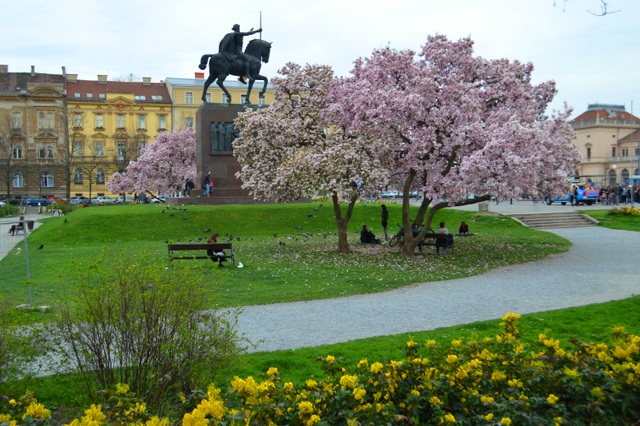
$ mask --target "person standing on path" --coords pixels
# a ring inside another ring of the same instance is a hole
[[[204,191],[203,196],[210,196],[211,186],[212,181],[211,178],[211,172],[209,171],[205,177],[204,180],[203,185],[204,183]]]
[[[386,205],[382,204],[381,206],[382,210],[381,214],[381,224],[383,229],[384,235],[384,239],[385,243],[388,243],[389,239],[387,228],[388,223],[388,219],[389,213],[387,208]]]

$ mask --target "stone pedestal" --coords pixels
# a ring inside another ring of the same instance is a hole
[[[227,105],[206,103],[201,106],[197,112],[196,117],[197,126],[196,131],[197,145],[196,158],[198,174],[200,178],[191,194],[191,201],[201,204],[247,204],[256,202],[247,191],[241,188],[241,181],[234,176],[240,170],[240,166],[232,152],[231,142],[237,135],[232,125],[239,112],[244,111],[245,107],[240,105]],[[202,185],[202,180],[209,170],[215,186],[210,197],[202,197],[203,190]]]

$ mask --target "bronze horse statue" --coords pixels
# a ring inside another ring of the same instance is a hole
[[[216,80],[217,85],[222,89],[231,104],[231,95],[223,84],[228,75],[240,76],[244,75],[245,67],[241,58],[232,58],[230,54],[226,53],[218,53],[216,54],[206,54],[201,57],[199,68],[204,70],[209,62],[209,76],[205,82],[202,97],[203,102],[206,102],[206,96],[209,86]],[[270,54],[271,43],[262,40],[254,39],[248,43],[244,52],[249,59],[250,76],[246,96],[246,103],[251,105],[250,98],[250,94],[255,80],[259,80],[264,81],[263,88],[259,95],[263,96],[266,91],[268,82],[268,78],[259,74],[261,66],[261,62],[268,63]]]

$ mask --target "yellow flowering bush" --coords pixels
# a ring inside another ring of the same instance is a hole
[[[385,362],[361,360],[354,367],[344,366],[332,355],[321,357],[326,376],[310,378],[300,385],[282,381],[278,370],[272,367],[261,377],[234,378],[227,392],[210,385],[206,393],[197,393],[181,421],[185,426],[224,425],[347,425],[394,424],[439,425],[453,424],[492,425],[544,425],[593,424],[620,425],[635,424],[640,416],[640,338],[619,328],[613,331],[613,344],[576,342],[567,345],[543,333],[530,347],[519,341],[522,333],[518,325],[519,315],[509,313],[502,318],[503,333],[480,341],[417,342],[412,339],[405,347],[405,359]],[[110,393],[113,402],[122,403],[117,410],[92,406],[82,419],[72,421],[72,426],[97,426],[108,423],[165,426],[166,420],[148,414],[142,401],[137,400],[122,386]],[[24,402],[19,410],[11,411],[9,401],[3,401],[0,422],[22,424],[24,414],[43,416],[43,410],[32,399]]]
[[[640,209],[637,208],[633,206],[626,206],[628,207],[616,208],[610,209],[608,212],[609,215],[615,215],[636,216],[640,216]]]

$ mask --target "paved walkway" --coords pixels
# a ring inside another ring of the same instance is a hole
[[[497,319],[510,311],[524,314],[604,302],[626,298],[640,294],[640,272],[636,260],[640,245],[640,235],[636,232],[614,230],[596,227],[548,230],[571,241],[573,245],[569,251],[537,262],[501,268],[479,276],[440,282],[418,284],[382,293],[362,295],[333,299],[245,307],[239,319],[239,331],[257,345],[254,351],[268,351],[324,345],[371,337],[428,330],[478,321]],[[503,214],[534,212],[546,213],[571,210],[570,206],[534,204],[530,202],[517,202],[512,205],[508,203],[490,204],[490,211]],[[478,209],[477,204],[463,209]]]
[[[636,232],[614,230],[596,227],[548,230],[571,241],[573,245],[569,251],[537,262],[501,268],[478,276],[441,282],[417,284],[386,292],[333,299],[244,307],[238,323],[238,331],[257,345],[254,351],[268,351],[309,347],[343,342],[364,338],[433,329],[484,320],[498,319],[510,311],[523,314],[598,303],[627,298],[640,294],[640,273],[636,260],[640,245],[640,235]],[[503,214],[511,214],[533,212],[547,213],[575,209],[569,206],[534,204],[530,202],[490,203],[488,211]],[[467,210],[478,210],[478,205],[462,207]],[[585,209],[598,209],[603,207],[581,207]]]

